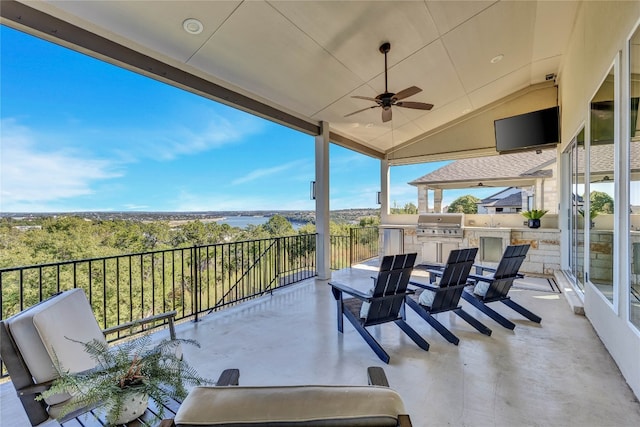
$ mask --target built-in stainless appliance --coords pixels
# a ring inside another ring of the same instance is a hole
[[[458,213],[435,213],[419,215],[416,230],[416,237],[422,248],[422,255],[421,259],[423,264],[441,264],[445,262],[450,251],[462,247],[463,235],[464,214]]]
[[[418,219],[417,232],[418,236],[439,236],[463,239],[463,232],[464,214],[460,213],[443,213],[441,214],[427,214],[419,215]]]

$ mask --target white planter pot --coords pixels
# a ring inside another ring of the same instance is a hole
[[[145,394],[140,393],[138,394],[131,394],[125,399],[118,418],[114,422],[115,425],[125,424],[136,419],[144,413],[147,408],[149,397]]]

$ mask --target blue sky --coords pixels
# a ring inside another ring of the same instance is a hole
[[[251,115],[2,26],[0,30],[1,53],[0,118],[0,212],[139,211],[294,210],[313,210],[314,202],[309,199],[309,186],[314,177],[314,141],[312,137]],[[376,193],[379,189],[379,161],[332,144],[330,150],[330,209],[376,208]],[[416,188],[405,184],[447,163],[440,162],[391,168],[391,205],[401,206],[409,202],[417,204]],[[445,192],[445,204],[468,191]]]

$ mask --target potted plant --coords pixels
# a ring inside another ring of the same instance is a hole
[[[533,209],[529,211],[524,211],[520,213],[528,220],[528,224],[527,224],[529,228],[540,228],[540,219],[549,211],[545,210]]]
[[[128,341],[120,345],[110,347],[106,343],[95,340],[85,343],[80,343],[96,362],[96,368],[85,372],[71,373],[56,362],[56,368],[61,376],[53,381],[52,387],[37,397],[37,401],[61,393],[69,393],[74,397],[62,409],[59,419],[77,409],[97,406],[106,412],[106,419],[109,424],[123,424],[140,416],[146,410],[149,397],[154,401],[159,409],[158,418],[162,418],[164,411],[164,405],[170,398],[181,400],[185,398],[187,393],[185,385],[200,385],[213,383],[202,377],[175,351],[182,342],[199,346],[194,340],[163,340],[153,346],[149,335]]]
[[[595,221],[594,223],[593,219],[598,216],[599,212],[596,207],[595,208],[592,204],[590,207],[590,211],[589,215],[590,219],[590,228],[593,228],[595,225]],[[584,218],[585,214],[585,213],[584,209],[579,209],[578,211],[581,217]]]

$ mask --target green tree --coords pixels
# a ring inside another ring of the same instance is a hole
[[[466,195],[457,198],[452,202],[448,208],[448,213],[456,213],[477,214],[477,202],[481,201],[477,197],[470,195]]]
[[[365,217],[360,219],[359,226],[361,227],[365,227],[378,226],[380,223],[380,218],[376,216],[368,216],[370,217]]]
[[[209,243],[209,235],[206,225],[199,220],[194,221],[190,221],[182,225],[174,234],[172,241],[173,246],[175,247],[187,245],[189,246],[194,245],[204,245]]]
[[[614,213],[614,202],[613,198],[604,192],[598,191],[593,191],[590,193],[591,211],[594,212],[608,214]]]
[[[143,251],[150,251],[164,248],[169,244],[170,228],[168,221],[155,221],[141,224],[141,230],[143,234]]]
[[[302,226],[298,229],[298,234],[315,234],[316,232],[316,228],[315,224],[309,222]]]
[[[293,227],[289,221],[283,216],[279,215],[273,215],[262,227],[268,232],[271,237],[290,236],[295,234]]]
[[[403,213],[410,214],[416,214],[418,213],[418,209],[416,205],[410,202],[406,204],[405,203],[404,210],[405,212]]]
[[[391,208],[390,211],[391,214],[416,214],[418,213],[418,209],[415,204],[414,204],[410,202],[405,204],[403,208],[398,208],[396,203],[394,201],[394,207]]]

